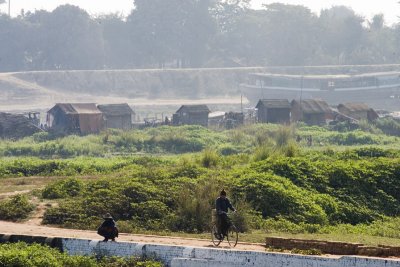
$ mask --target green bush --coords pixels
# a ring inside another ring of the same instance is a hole
[[[169,229],[176,231],[201,232],[209,230],[211,222],[211,211],[215,206],[215,201],[223,185],[222,181],[215,180],[208,178],[194,185],[188,184],[185,185],[176,196],[175,201],[176,208],[174,214],[168,217]]]
[[[400,136],[400,123],[399,121],[392,118],[381,118],[375,121],[375,123],[376,127],[383,131],[384,133],[389,135]]]
[[[281,126],[276,133],[276,138],[275,136],[276,141],[276,145],[279,147],[283,147],[288,145],[290,141],[291,140],[292,140],[294,135],[293,130],[293,128],[286,126]]]
[[[272,145],[270,144],[265,144],[255,148],[253,159],[255,161],[262,161],[268,158],[274,153],[274,149]]]
[[[203,167],[208,168],[217,166],[219,161],[220,161],[220,156],[217,151],[211,149],[207,149],[203,151],[201,157],[201,163]]]
[[[45,267],[57,267],[61,266],[76,267],[135,267],[162,267],[163,265],[159,262],[148,260],[143,260],[133,257],[129,258],[111,257],[104,257],[97,259],[93,257],[83,256],[70,256],[55,249],[37,244],[33,244],[29,245],[20,241],[19,243],[12,243],[0,244],[0,262],[1,266]]]
[[[80,195],[83,190],[83,182],[75,178],[68,178],[70,179],[61,180],[47,185],[42,192],[42,197],[48,199],[53,199],[70,197],[74,197]]]
[[[3,220],[8,220],[15,221],[27,218],[30,212],[34,210],[35,206],[31,204],[30,203],[28,199],[25,195],[16,195],[7,200],[4,200],[0,202],[0,219]]]

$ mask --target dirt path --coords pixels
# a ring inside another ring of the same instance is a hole
[[[18,191],[10,192],[0,193],[0,199],[2,199],[14,196],[16,195],[29,193],[32,190],[20,190],[22,191]]]
[[[87,238],[97,240],[101,239],[97,233],[93,231],[86,231],[71,229],[56,228],[34,225],[23,223],[16,223],[0,221],[0,233],[5,234],[36,235],[39,236],[58,237],[81,238]],[[126,241],[147,243],[156,244],[202,247],[212,247],[211,241],[209,240],[175,237],[156,236],[148,235],[137,235],[121,233],[117,241]],[[261,244],[249,243],[240,243],[234,248],[240,250],[261,251],[265,251],[265,247]],[[229,249],[228,243],[224,242],[220,246],[220,248]]]

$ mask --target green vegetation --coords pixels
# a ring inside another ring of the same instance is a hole
[[[142,162],[134,164],[115,174],[107,175],[103,178],[84,182],[73,179],[62,180],[49,184],[43,191],[42,196],[46,198],[65,198],[58,207],[49,209],[45,216],[45,223],[82,227],[95,227],[101,215],[109,211],[127,227],[137,227],[150,230],[161,230],[201,232],[207,229],[214,198],[221,187],[229,188],[232,198],[236,201],[242,200],[249,205],[248,214],[242,215],[248,218],[246,223],[255,224],[249,221],[259,221],[255,228],[263,228],[261,221],[270,218],[281,218],[296,225],[307,224],[311,229],[329,225],[370,223],[388,216],[400,216],[399,178],[400,160],[396,158],[382,158],[360,157],[353,150],[334,157],[325,156],[321,153],[311,153],[293,157],[275,154],[274,156],[259,162],[240,163],[241,156],[219,157],[215,167],[205,168],[203,164],[204,158],[209,152],[205,151],[205,155],[199,154],[198,159],[179,161],[172,159],[159,161],[149,158],[142,158]]]
[[[35,267],[56,267],[60,266],[79,267],[104,267],[108,266],[119,267],[159,267],[163,266],[161,263],[149,260],[144,261],[137,258],[130,258],[126,259],[115,257],[108,257],[97,259],[93,257],[83,256],[70,256],[55,249],[35,244],[29,245],[20,241],[20,243],[12,243],[0,244],[0,262],[1,266],[12,266]]]
[[[198,126],[192,126],[148,128],[143,130],[134,130],[126,132],[117,130],[109,130],[97,135],[91,135],[82,137],[73,135],[61,138],[56,138],[47,133],[42,133],[17,141],[10,141],[4,140],[0,141],[0,156],[7,157],[28,157],[26,156],[45,158],[72,158],[80,156],[102,157],[107,156],[139,154],[177,154],[199,152],[211,148],[222,155],[228,155],[244,153],[249,154],[253,153],[254,149],[260,149],[265,147],[288,148],[289,155],[296,152],[294,138],[296,134],[300,139],[298,143],[301,147],[307,145],[306,137],[312,136],[312,147],[324,147],[329,146],[336,147],[373,146],[399,148],[399,137],[389,136],[382,133],[372,133],[357,129],[352,131],[342,129],[338,131],[331,130],[327,127],[307,126],[300,125],[296,128],[287,128],[269,124],[257,124],[236,129],[217,132]]]
[[[16,195],[7,200],[0,201],[0,219],[3,220],[9,220],[14,221],[27,218],[30,212],[34,211],[34,205],[31,204],[26,196],[22,195]]]
[[[400,195],[400,163],[398,137],[386,135],[379,131],[367,132],[360,129],[335,131],[328,128],[303,126],[285,127],[274,125],[255,125],[245,128],[217,132],[194,126],[172,128],[164,127],[129,132],[111,131],[98,136],[74,137],[81,142],[96,142],[102,150],[116,152],[121,148],[135,147],[141,135],[141,144],[146,144],[145,155],[125,155],[98,157],[79,156],[66,159],[41,159],[37,157],[6,157],[0,163],[0,182],[13,180],[4,177],[48,176],[54,179],[44,178],[44,186],[36,196],[59,203],[46,209],[43,223],[82,229],[97,229],[103,214],[109,212],[116,218],[121,232],[145,233],[189,233],[200,235],[209,230],[213,205],[220,188],[227,188],[230,197],[240,211],[231,217],[242,232],[247,232],[242,238],[252,241],[262,241],[265,235],[313,235],[341,240],[345,237],[372,236],[391,244],[399,241]],[[46,138],[30,142],[31,146],[44,146],[49,142],[60,143],[72,137],[50,140]],[[24,143],[28,144],[28,139],[15,142],[3,141],[0,146],[9,150]],[[197,153],[175,155],[179,152],[193,152],[194,144],[200,144]],[[306,139],[311,135],[314,140],[310,147]],[[154,156],[151,151],[166,154]],[[124,139],[124,144],[114,141]],[[10,208],[14,202],[7,200]]]

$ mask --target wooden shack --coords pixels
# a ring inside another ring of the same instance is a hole
[[[121,104],[115,104],[97,105],[98,109],[103,113],[103,124],[105,128],[112,128],[119,129],[128,130],[132,128],[132,124],[135,113],[127,103]]]
[[[173,125],[200,125],[206,127],[208,126],[208,115],[210,112],[209,108],[205,105],[182,105],[176,112],[173,116]]]
[[[0,138],[9,139],[17,139],[22,138],[33,135],[35,133],[43,131],[37,126],[33,124],[30,120],[23,115],[0,112]]]
[[[371,121],[376,119],[379,117],[378,116],[374,110],[370,108],[367,104],[363,103],[341,103],[343,104],[339,104],[337,108],[339,112],[354,119],[359,120],[367,120]]]
[[[310,125],[322,125],[326,124],[327,119],[332,118],[332,111],[328,104],[325,101],[317,99],[306,99],[304,100],[293,100],[291,103],[291,118],[292,122],[302,121]]]
[[[256,106],[257,112],[257,119],[259,123],[290,123],[290,117],[291,105],[287,99],[261,99]]]
[[[69,133],[87,134],[100,132],[103,127],[102,113],[96,106],[96,104],[92,103],[58,103],[52,108],[48,111],[47,116],[47,124],[50,130],[58,132]]]

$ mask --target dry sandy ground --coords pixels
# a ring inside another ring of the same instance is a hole
[[[24,223],[16,223],[0,221],[0,233],[5,234],[9,234],[32,235],[36,236],[59,237],[79,238],[86,239],[101,240],[100,236],[96,232],[71,229],[55,228],[30,224],[30,222]],[[139,242],[143,243],[171,245],[201,247],[213,247],[211,241],[211,240],[196,239],[177,237],[169,237],[146,235],[137,235],[121,233],[117,241]],[[234,250],[238,250],[265,251],[265,247],[261,244],[247,243],[239,243]],[[229,249],[228,243],[224,242],[218,247],[224,249]]]

